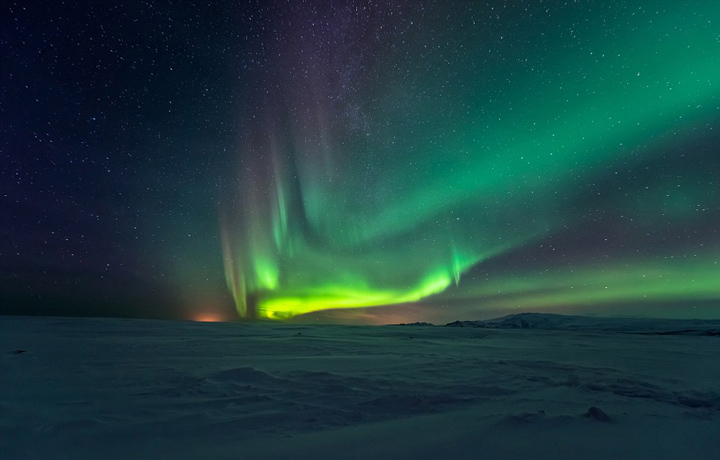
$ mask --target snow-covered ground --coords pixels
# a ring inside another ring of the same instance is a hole
[[[542,315],[525,315],[482,324],[465,322],[464,327],[399,326],[371,327],[203,323],[114,319],[0,317],[0,460],[43,459],[447,459],[720,459],[720,323],[583,319]]]

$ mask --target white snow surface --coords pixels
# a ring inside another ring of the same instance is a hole
[[[713,334],[720,322],[609,320],[548,315],[515,316],[489,322],[469,322],[466,327],[394,326],[323,326],[255,323],[204,323],[119,319],[24,317],[0,317],[0,460],[121,459],[551,459],[720,459],[720,337]]]

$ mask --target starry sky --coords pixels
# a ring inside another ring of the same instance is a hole
[[[701,318],[720,318],[720,4],[704,1],[422,1],[277,1],[251,2],[11,2],[0,17],[0,129],[1,168],[0,313],[225,319],[246,318],[374,324],[484,318],[528,310],[575,314]]]

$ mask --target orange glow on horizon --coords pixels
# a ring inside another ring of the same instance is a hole
[[[220,315],[215,313],[199,313],[190,319],[193,321],[198,322],[224,322],[227,320]]]

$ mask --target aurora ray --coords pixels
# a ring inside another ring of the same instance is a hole
[[[241,316],[281,319],[321,310],[390,305],[431,299],[479,299],[516,307],[584,305],[664,299],[720,299],[720,239],[712,222],[720,221],[717,152],[711,146],[720,113],[720,4],[638,1],[482,5],[468,2],[371,3],[350,1],[277,6],[264,45],[264,63],[255,93],[247,99],[233,188],[225,200],[221,220],[226,278]],[[531,275],[526,268],[493,265],[492,275],[478,276],[490,262],[510,258],[558,238],[573,234],[560,259],[540,268],[547,276]],[[590,233],[609,231],[609,239],[625,241],[611,253],[585,245],[577,232],[587,228]],[[638,283],[638,275],[649,270],[655,277]]]

